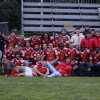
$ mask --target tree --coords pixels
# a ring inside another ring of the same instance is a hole
[[[97,3],[100,3],[100,0],[96,0]]]
[[[20,30],[21,20],[20,22],[21,16],[21,9],[20,11],[21,5],[20,0],[0,0],[0,21],[5,21],[9,23],[8,26],[9,24],[9,29],[12,30],[10,29],[17,28],[19,30]]]

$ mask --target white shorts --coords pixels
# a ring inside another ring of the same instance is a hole
[[[26,77],[33,77],[33,75],[32,68],[28,67],[25,67],[25,72],[24,73]]]

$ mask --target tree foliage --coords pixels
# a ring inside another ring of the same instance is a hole
[[[10,30],[14,28],[17,28],[19,31],[21,23],[20,18],[21,20],[20,16],[21,18],[21,12],[20,7],[21,5],[20,0],[0,0],[0,22],[3,21],[8,22],[9,26],[9,28]]]

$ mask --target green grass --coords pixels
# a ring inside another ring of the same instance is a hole
[[[14,78],[16,79],[9,77],[11,78],[8,78],[0,77],[0,100],[100,100],[100,79],[99,77],[93,78],[95,77],[88,78],[90,77],[78,77],[60,78],[52,78],[48,79],[38,78]]]

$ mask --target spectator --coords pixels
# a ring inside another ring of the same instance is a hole
[[[96,33],[96,37],[94,37],[94,49],[96,49],[96,51],[100,51],[100,33]]]
[[[83,32],[84,36],[85,35],[90,32],[90,30],[89,26],[85,26],[85,28]]]
[[[80,45],[82,50],[86,48],[91,49],[93,49],[94,45],[94,40],[91,35],[90,33],[87,33],[85,37],[85,38],[82,39]]]
[[[92,37],[96,37],[96,33],[95,29],[91,29],[91,35]]]
[[[77,28],[76,27],[75,34],[72,35],[71,40],[72,41],[70,41],[73,46],[74,47],[78,49],[80,48],[80,44],[81,40],[85,37],[84,36],[81,32],[80,34],[80,30],[81,29]]]
[[[0,62],[2,62],[2,60],[4,52],[5,42],[5,38],[4,38],[2,33],[0,31]]]

